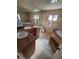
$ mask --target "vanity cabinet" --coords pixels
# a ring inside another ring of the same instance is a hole
[[[52,32],[52,33],[49,43],[53,50],[53,52],[57,52],[56,51],[61,43],[62,43],[62,38],[59,38],[55,32]]]
[[[34,29],[29,29],[31,30],[17,30],[20,31],[27,31],[28,33],[27,37],[26,37],[22,39],[17,39],[17,50],[19,50],[23,55],[26,59],[29,59],[31,57],[35,50],[35,45],[36,35],[34,31],[32,30]],[[35,31],[36,31],[36,30],[35,29]]]

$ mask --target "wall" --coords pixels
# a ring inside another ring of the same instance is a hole
[[[56,10],[44,11],[42,12],[43,16],[42,21],[43,19],[43,25],[47,30],[47,31],[51,33],[53,29],[58,28],[56,29],[61,29],[62,27],[62,9],[56,9]],[[59,15],[58,20],[54,22],[53,21],[52,27],[50,27],[48,22],[48,18],[50,14],[52,14]]]
[[[33,12],[35,13],[30,13],[30,20],[36,25],[42,25],[42,13],[40,12]],[[33,17],[33,15],[39,15],[41,17],[37,20],[36,21]]]
[[[61,29],[62,27],[62,9],[58,9],[54,10],[51,10],[38,12],[32,13],[34,12],[29,12],[25,13],[27,12],[23,12],[19,13],[21,14],[22,21],[30,21],[34,23],[37,25],[43,25],[48,31],[52,31],[52,29],[57,28],[57,29]],[[48,23],[48,18],[50,14],[54,14],[59,15],[58,19],[55,23],[54,21],[51,28]],[[33,20],[33,15],[35,15],[38,14],[40,15],[40,18],[37,22],[36,24],[34,19]]]
[[[29,22],[30,21],[29,16],[29,12],[17,12],[20,14],[21,20],[25,22]]]
[[[40,12],[30,13],[30,20],[35,23],[35,20],[33,19],[33,15],[39,14],[40,16],[40,18],[37,23],[38,25],[42,25],[46,28],[53,28],[51,29],[58,28],[58,29],[62,28],[62,9],[57,9],[55,10],[43,11]],[[58,19],[55,23],[54,21],[52,27],[49,27],[48,20],[48,18],[50,14],[54,14],[59,15]]]

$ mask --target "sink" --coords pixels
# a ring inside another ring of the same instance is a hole
[[[26,26],[28,27],[24,27],[24,29],[32,29],[32,27],[30,26]]]
[[[25,58],[22,53],[23,52],[17,52],[17,59],[25,59]]]
[[[17,33],[17,37],[18,39],[22,39],[26,37],[28,34],[28,33],[24,31],[21,31]]]

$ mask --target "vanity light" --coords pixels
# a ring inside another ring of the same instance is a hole
[[[40,10],[35,9],[34,12],[38,12]]]
[[[35,15],[32,17],[36,20],[40,19],[39,18],[39,15]]]

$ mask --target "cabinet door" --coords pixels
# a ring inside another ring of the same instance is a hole
[[[24,48],[30,44],[31,44],[31,42],[36,40],[34,36],[31,34],[26,37],[27,38],[21,39],[17,39],[17,49],[21,51],[23,51]]]
[[[49,42],[53,50],[54,53],[57,49],[59,45],[54,39],[54,38],[51,37],[50,41]]]

